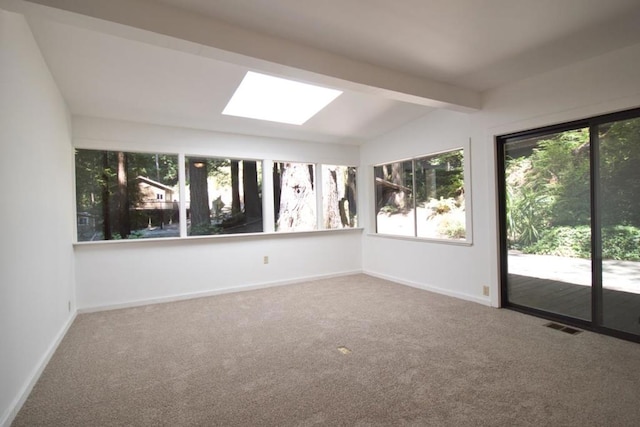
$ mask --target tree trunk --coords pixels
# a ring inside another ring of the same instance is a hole
[[[316,228],[315,195],[312,185],[312,180],[309,168],[305,164],[291,163],[286,163],[282,172],[282,179],[279,215],[277,225],[277,231],[293,231],[312,230]]]
[[[313,190],[315,185],[314,180],[314,166],[313,164],[309,164],[307,165],[308,169],[308,174],[311,186],[312,191]]]
[[[273,170],[272,174],[273,178],[274,196],[274,210],[275,220],[277,224],[279,218],[281,197],[281,177],[284,166],[282,163],[273,163]]]
[[[357,170],[353,167],[349,167],[347,170],[347,178],[345,192],[345,197],[348,203],[349,222],[351,227],[355,227],[354,220],[357,214],[357,204],[356,197],[357,199],[356,186],[356,176]]]
[[[237,214],[241,212],[240,198],[239,189],[239,161],[235,160],[231,160],[231,170],[232,192],[232,214]]]
[[[102,155],[103,167],[101,192],[102,194],[102,205],[103,227],[103,234],[105,240],[111,240],[112,238],[111,228],[110,207],[109,177],[108,173],[109,165],[108,152],[104,151]]]
[[[385,193],[383,185],[376,181],[375,190],[376,209],[375,211],[376,217],[378,214],[384,205],[385,206],[387,202]],[[386,165],[382,166],[378,166],[374,167],[374,177],[384,180],[387,176],[386,169]]]
[[[324,203],[324,226],[328,229],[335,229],[342,228],[342,223],[338,199],[339,199],[336,167],[329,167],[324,170],[328,173],[323,174],[323,179],[324,183],[323,188],[325,192],[323,195]]]
[[[257,165],[256,161],[243,161],[243,183],[244,195],[245,213],[248,218],[260,218],[262,213],[262,205],[260,197],[258,184]]]
[[[396,162],[392,164],[391,181],[395,184],[399,186],[404,186],[404,177],[403,162]],[[405,195],[404,191],[399,190],[395,193],[393,202],[396,207],[401,210],[405,210],[407,207],[406,195]]]
[[[121,238],[125,239],[131,234],[131,227],[129,205],[127,183],[127,161],[128,163],[127,155],[123,152],[117,152],[117,159],[118,163],[117,170],[117,180],[118,186],[117,195],[118,217],[118,228]]]
[[[191,230],[191,235],[205,234],[209,234],[211,225],[210,216],[207,180],[208,174],[207,159],[195,159],[191,158],[189,162],[190,194]]]

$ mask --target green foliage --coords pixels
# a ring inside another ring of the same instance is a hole
[[[520,248],[523,252],[589,258],[591,249],[590,218],[591,212],[590,187],[589,128],[548,135],[543,138],[520,141],[507,145],[506,178],[506,217],[509,245],[513,248]],[[640,176],[637,169],[640,162],[640,117],[601,125],[597,127],[600,148],[598,169],[601,200],[600,207],[604,258],[613,259],[640,260],[638,227],[640,227]]]
[[[451,197],[446,199],[440,198],[439,200],[431,199],[424,207],[429,210],[427,217],[427,221],[433,221],[436,225],[437,232],[440,236],[455,239],[463,239],[466,235],[464,200],[462,195],[456,198]]]
[[[567,257],[590,258],[591,250],[591,231],[589,226],[578,226],[574,227],[566,226],[561,226],[546,230],[535,243],[528,246],[523,246],[523,252],[528,253],[550,255]]]
[[[211,224],[198,224],[200,225],[195,225],[191,227],[189,235],[195,236],[200,235],[208,235],[221,234],[221,228],[215,225]]]
[[[438,226],[438,233],[453,239],[461,239],[465,238],[466,232],[466,228],[464,223],[457,219],[448,217],[444,217],[440,222]]]
[[[552,199],[546,192],[541,193],[527,187],[521,187],[519,190],[510,186],[507,190],[507,219],[509,238],[513,246],[518,247],[531,245],[537,241],[541,231],[547,225],[548,219],[545,214],[548,209]]]
[[[589,133],[587,128],[545,136],[545,139],[525,141],[518,143],[525,147],[531,143],[534,147],[524,153],[514,150],[514,155],[506,160],[507,218],[508,237],[511,246],[522,248],[532,245],[540,238],[541,231],[550,227],[565,225],[580,225],[589,223],[590,214],[589,161]]]
[[[640,228],[632,226],[615,226],[602,229],[603,251],[603,259],[609,259],[636,261],[640,261]]]
[[[112,234],[112,239],[124,238],[114,231],[118,229],[119,214],[122,209],[131,210],[142,198],[136,177],[142,176],[161,183],[170,187],[176,185],[178,181],[178,155],[173,155],[146,153],[126,153],[127,199],[125,206],[120,206],[117,199],[118,186],[117,177],[118,163],[117,152],[95,150],[77,149],[75,155],[76,177],[76,208],[78,213],[88,214],[90,218],[95,219],[95,229],[79,231],[79,238],[90,238],[94,235],[104,234],[102,229],[105,222],[103,208],[108,208]],[[131,216],[132,226],[139,226],[135,212]],[[134,234],[133,238],[141,237]],[[131,234],[124,237],[131,238]]]
[[[436,155],[415,159],[416,197],[417,202],[426,201],[432,199],[445,199],[458,197],[463,193],[464,185],[463,160],[463,150],[455,150]]]
[[[202,161],[206,162],[208,176],[214,177],[219,187],[231,187],[231,177],[230,160],[222,158],[202,158]],[[187,164],[186,169],[187,174],[186,179],[186,185],[190,185],[189,167],[188,166],[190,159],[193,160],[193,158],[187,158],[186,161]]]
[[[555,227],[544,232],[536,243],[530,246],[523,248],[523,252],[528,253],[583,258],[591,258],[591,230],[589,226],[583,226],[570,227],[566,226]],[[602,252],[603,259],[625,260],[632,261],[640,261],[640,228],[628,226],[603,227],[602,232],[603,245]]]
[[[427,217],[432,218],[438,215],[443,215],[452,211],[460,207],[460,202],[453,198],[449,198],[445,199],[442,198],[438,199],[432,199],[424,206],[432,211]]]
[[[384,213],[387,215],[392,215],[400,212],[400,210],[395,206],[391,204],[386,204],[388,205],[384,205],[380,210],[380,212]]]
[[[600,167],[601,191],[604,207],[602,221],[604,225],[627,225],[640,226],[640,177],[638,173],[638,166],[640,162],[640,118],[618,121],[598,127],[600,143]]]

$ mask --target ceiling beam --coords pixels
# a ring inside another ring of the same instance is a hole
[[[456,111],[471,112],[480,109],[480,93],[422,77],[411,75],[372,64],[356,61],[350,58],[278,38],[258,33],[205,16],[164,4],[145,0],[29,0],[30,6],[21,0],[0,0],[0,4],[9,5],[30,13],[41,13],[59,20],[73,21],[96,30],[105,30],[105,25],[95,20],[102,20],[121,25],[111,27],[109,32],[168,47],[182,50],[219,60],[294,79],[379,95],[387,98],[431,107],[451,109]],[[170,40],[160,40],[152,35],[131,31],[132,28],[171,38]],[[72,12],[73,16],[64,16],[49,8]],[[75,14],[96,19],[90,20],[84,19]],[[31,7],[35,3],[46,7]]]

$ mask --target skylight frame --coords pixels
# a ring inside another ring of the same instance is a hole
[[[301,126],[322,110],[343,93],[342,91],[264,74],[248,71],[221,114],[233,116]]]

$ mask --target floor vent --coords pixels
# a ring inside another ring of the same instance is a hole
[[[350,354],[352,351],[346,347],[342,346],[340,346],[337,348],[339,352],[345,355]]]
[[[579,334],[579,333],[583,331],[577,329],[562,325],[557,323],[551,322],[545,325],[545,326],[552,329],[557,330],[573,335]]]

